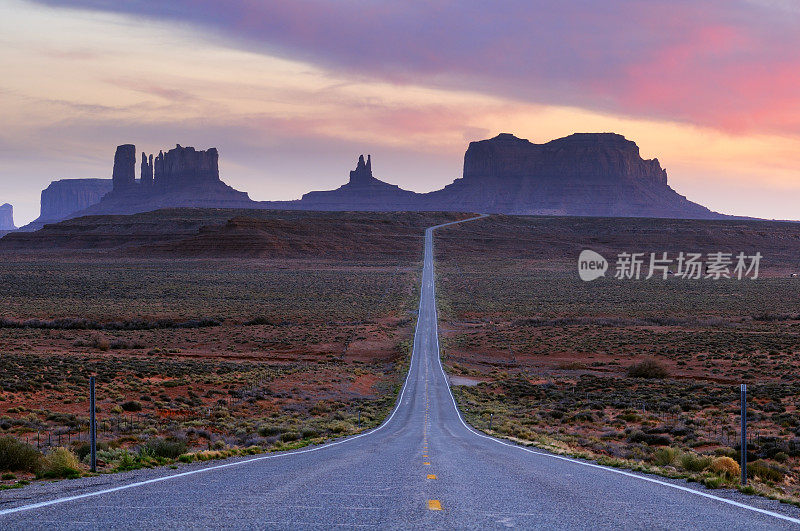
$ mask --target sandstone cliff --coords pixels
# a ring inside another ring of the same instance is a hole
[[[0,205],[0,231],[11,231],[16,229],[13,218],[13,206],[7,203]]]

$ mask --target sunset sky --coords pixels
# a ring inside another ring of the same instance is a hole
[[[258,200],[295,199],[308,190],[333,188],[345,182],[360,153],[372,153],[374,176],[420,193],[439,188],[459,177],[466,144],[507,131],[539,143],[575,132],[617,132],[638,143],[644,158],[657,157],[668,172],[672,188],[715,211],[768,218],[800,219],[800,2],[789,0],[506,1],[254,0],[40,0],[4,0],[0,6],[0,201],[14,204],[17,226],[38,216],[40,192],[52,179],[110,177],[115,146],[129,142],[150,153],[179,144],[219,149],[222,180]]]

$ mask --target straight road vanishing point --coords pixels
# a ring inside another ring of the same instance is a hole
[[[380,427],[360,435],[296,451],[231,460],[212,466],[189,465],[177,474],[164,469],[145,472],[152,476],[110,475],[36,486],[30,499],[0,502],[0,528],[153,528],[174,527],[325,528],[340,527],[419,528],[715,528],[768,529],[800,527],[796,509],[763,499],[748,498],[732,492],[715,495],[680,481],[663,480],[528,449],[478,433],[465,424],[456,407],[440,360],[435,299],[433,232],[446,224],[426,229],[420,305],[409,372],[393,412]]]

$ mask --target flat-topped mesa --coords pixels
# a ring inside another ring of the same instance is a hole
[[[634,182],[662,187],[667,185],[667,175],[657,159],[646,160],[641,158],[638,146],[621,135],[613,133],[577,133],[542,144],[535,144],[507,133],[503,133],[491,139],[470,143],[464,159],[464,179],[508,179],[531,178],[542,183],[548,181],[591,183]]]
[[[371,166],[371,155],[367,155],[367,159],[365,163],[363,154],[359,156],[359,157],[356,169],[350,172],[350,179],[349,183],[355,185],[365,185],[370,183],[375,180],[372,173]]]
[[[94,204],[98,203],[107,193],[111,192],[113,184],[111,179],[65,179],[52,182],[41,194],[41,204],[40,217],[35,221],[41,223],[59,221]]]
[[[135,146],[131,144],[125,144],[117,147],[114,158],[114,163],[112,176],[113,186],[114,190],[123,190],[135,186],[135,174],[136,152]]]
[[[669,187],[666,173],[657,159],[643,160],[636,144],[621,135],[613,133],[577,133],[541,144],[537,144],[504,132],[493,138],[470,143],[464,158],[463,176],[441,190],[426,194],[426,207],[430,210],[450,210],[529,215],[620,216],[692,218],[716,218],[720,215],[688,200]]]
[[[218,165],[219,154],[215,147],[204,151],[198,151],[191,147],[184,147],[177,145],[166,153],[161,152],[154,160],[154,179],[156,187],[163,190],[191,187],[208,183],[220,183]]]

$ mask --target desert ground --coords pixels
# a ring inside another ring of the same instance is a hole
[[[800,269],[800,224],[741,221],[681,221],[637,219],[493,217],[441,230],[437,236],[437,276],[443,356],[454,383],[459,406],[472,424],[490,432],[557,451],[595,458],[602,462],[702,481],[708,486],[735,485],[737,477],[709,473],[712,458],[722,456],[739,459],[740,383],[748,384],[750,489],[796,502],[800,495],[800,279],[790,275]],[[588,247],[610,257],[619,252],[762,252],[759,279],[690,280],[677,278],[638,280],[614,279],[613,262],[605,278],[583,283],[577,275],[577,254]]]
[[[129,216],[97,216],[62,222],[32,234],[13,234],[0,241],[3,313],[0,317],[0,432],[52,456],[54,447],[67,447],[60,459],[3,477],[4,488],[21,486],[35,477],[68,477],[86,472],[89,375],[97,376],[101,472],[248,453],[290,449],[354,433],[378,425],[392,407],[408,363],[415,318],[424,227],[469,216],[465,214],[287,212],[179,209]],[[800,498],[800,280],[790,275],[800,269],[800,225],[768,222],[493,216],[436,232],[437,287],[443,358],[461,409],[474,426],[496,435],[609,464],[695,480],[711,487],[736,486],[736,471],[711,469],[715,458],[726,456],[738,461],[739,384],[748,383],[750,485],[746,490],[797,503]],[[761,252],[759,279],[614,279],[611,266],[605,278],[583,283],[577,276],[577,255],[587,247],[611,258],[619,252]]]
[[[252,211],[176,210],[131,216],[82,218],[2,242],[0,269],[3,308],[0,323],[0,432],[44,450],[65,446],[87,463],[89,376],[96,375],[101,472],[168,463],[172,458],[201,459],[239,452],[289,449],[377,426],[392,406],[406,369],[413,333],[424,227],[459,217],[447,214],[331,214]],[[9,487],[34,477],[33,467],[3,482]]]

